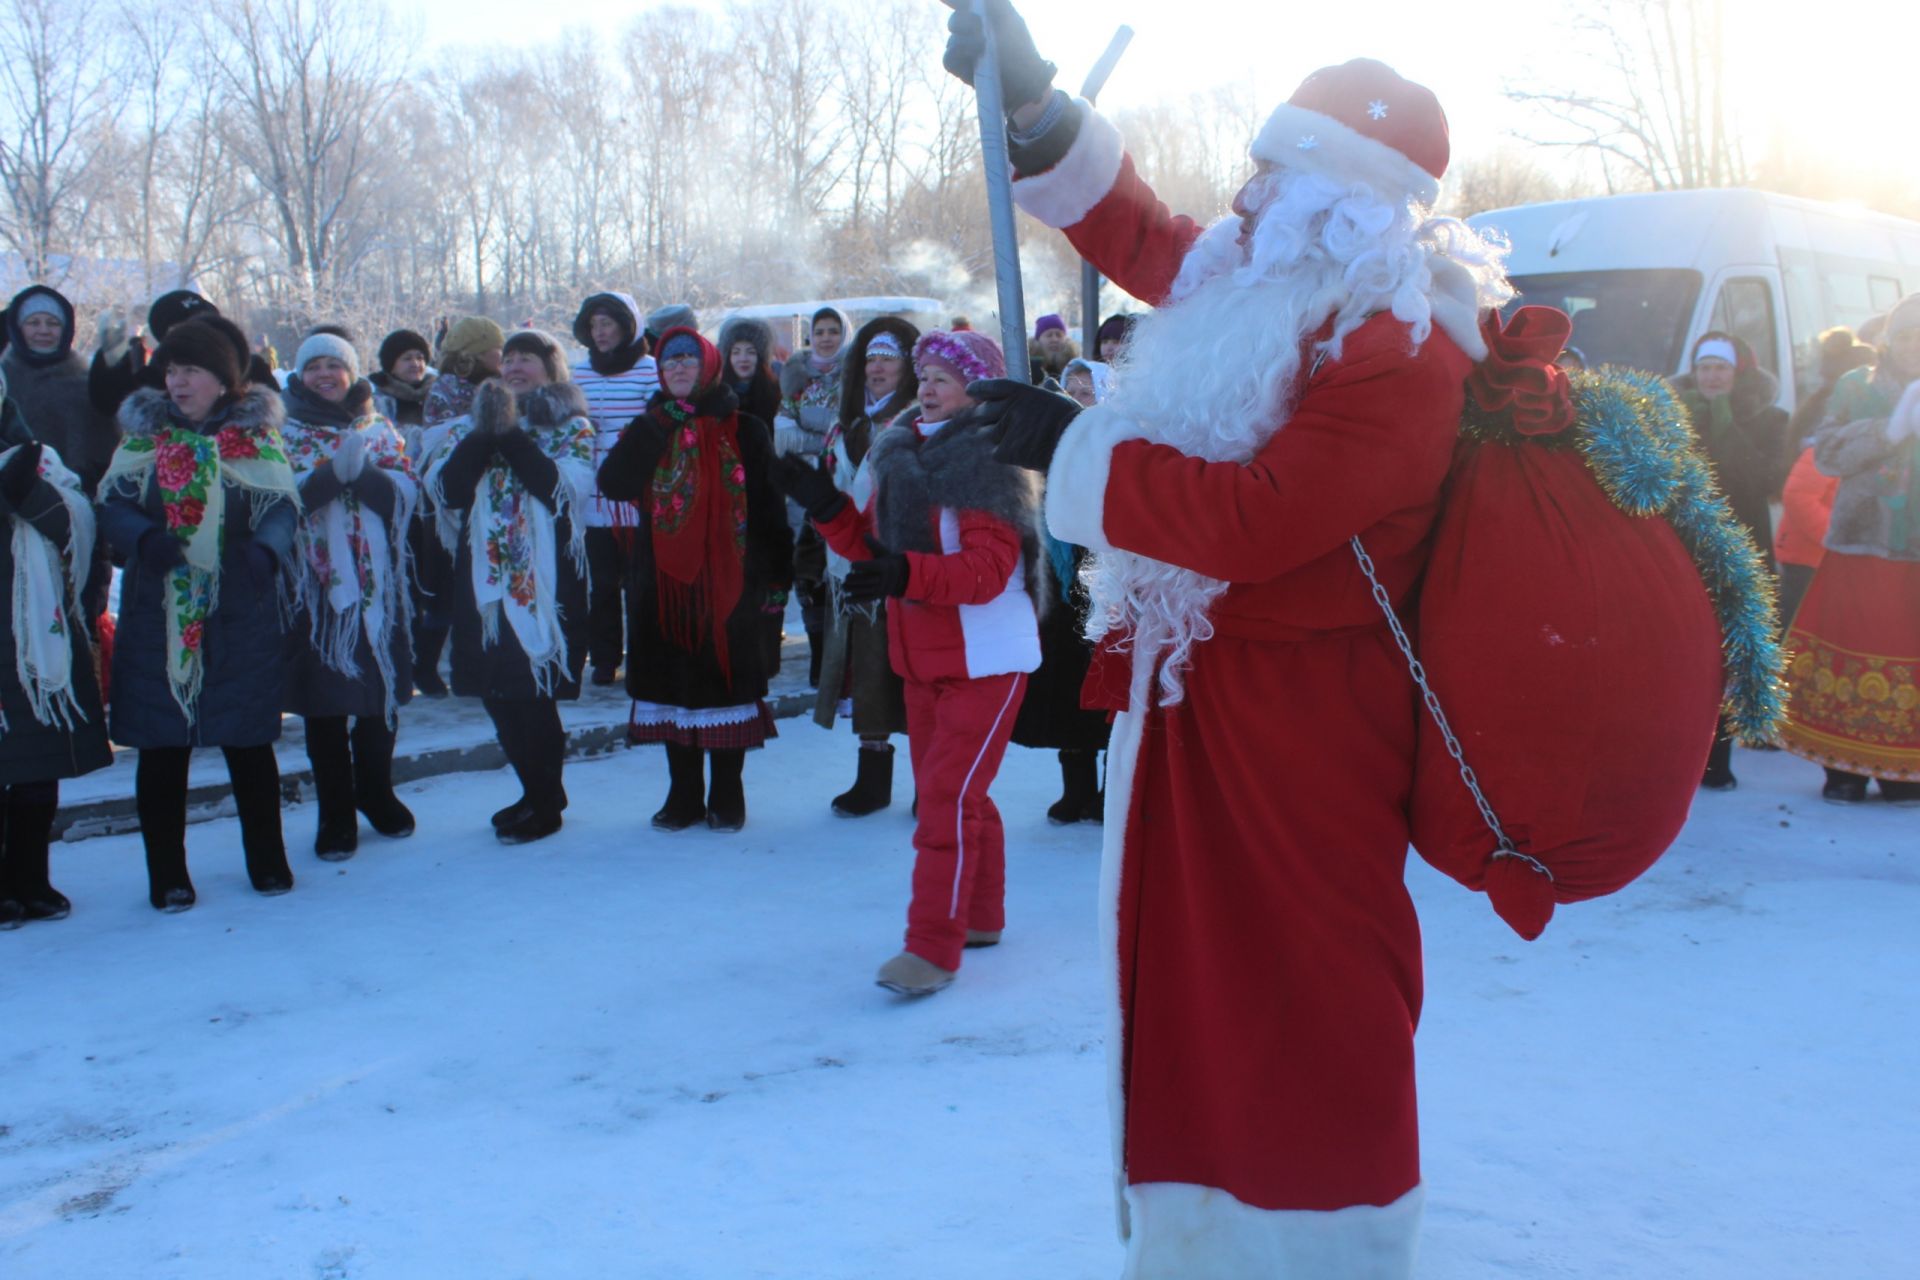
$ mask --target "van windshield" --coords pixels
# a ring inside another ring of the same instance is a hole
[[[1688,269],[1626,269],[1513,276],[1511,282],[1519,293],[1512,305],[1547,305],[1567,312],[1573,320],[1572,345],[1579,348],[1588,365],[1617,364],[1667,376],[1679,367],[1684,342],[1702,283],[1701,273]]]

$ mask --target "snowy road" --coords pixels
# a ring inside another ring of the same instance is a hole
[[[902,1005],[871,985],[872,970],[898,947],[910,854],[906,803],[861,823],[833,819],[825,801],[852,777],[852,741],[788,721],[778,742],[747,765],[751,824],[737,836],[645,830],[666,783],[652,751],[570,767],[567,830],[533,848],[505,849],[484,834],[487,813],[513,797],[505,774],[459,775],[406,789],[423,833],[398,844],[364,833],[361,856],[337,869],[311,859],[311,808],[289,811],[298,889],[265,901],[247,890],[232,820],[191,829],[198,908],[178,918],[150,911],[136,836],[56,847],[55,880],[77,903],[73,919],[0,936],[0,1277],[121,1278],[820,1280],[1094,1280],[1118,1274],[1109,1198],[1100,986],[1092,917],[1098,830],[1045,825],[1058,776],[1051,757],[1015,749],[994,793],[1009,821],[1009,930],[1003,947],[971,956],[958,984],[933,1000]],[[1785,756],[1739,753],[1740,792],[1702,797],[1681,845],[1642,882],[1610,902],[1563,910],[1538,944],[1514,939],[1481,901],[1418,866],[1410,873],[1427,935],[1428,1001],[1420,1041],[1428,1206],[1422,1280],[1498,1277],[1888,1277],[1914,1274],[1920,1237],[1920,1123],[1914,1100],[1920,981],[1920,813],[1821,806],[1817,770]]]

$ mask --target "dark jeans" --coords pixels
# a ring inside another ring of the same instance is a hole
[[[590,577],[589,628],[589,661],[594,669],[611,669],[619,667],[625,652],[626,592],[631,555],[620,539],[631,536],[632,531],[590,527],[585,532],[585,546]]]
[[[539,813],[557,815],[568,806],[562,778],[567,739],[554,698],[540,698],[523,700],[483,699],[483,704],[495,725],[498,740],[530,803]]]

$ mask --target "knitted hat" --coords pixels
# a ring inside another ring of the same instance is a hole
[[[303,373],[309,362],[322,357],[331,357],[345,365],[351,378],[357,380],[360,375],[357,353],[351,343],[340,337],[330,333],[314,332],[303,341],[297,351],[294,364],[295,374]]]
[[[506,338],[503,344],[503,354],[516,352],[534,355],[543,362],[549,382],[564,382],[569,380],[569,371],[561,347],[555,339],[543,332],[531,329],[522,329]]]
[[[157,338],[164,341],[173,326],[186,320],[208,314],[219,315],[218,307],[209,300],[190,290],[176,290],[160,296],[151,304],[147,321],[148,330]]]
[[[1435,95],[1425,87],[1404,79],[1383,63],[1369,59],[1357,59],[1313,72],[1267,120],[1250,150],[1255,159],[1320,174],[1343,183],[1365,183],[1383,198],[1410,200],[1425,205],[1434,204],[1451,155],[1447,119]]]
[[[65,324],[67,315],[54,296],[47,292],[34,292],[25,296],[18,305],[16,311],[16,318],[22,322],[35,315],[49,315]]]
[[[506,335],[499,324],[485,316],[466,316],[456,321],[449,329],[441,347],[442,359],[449,363],[462,358],[471,358],[504,345]]]
[[[164,372],[174,364],[200,368],[213,375],[231,392],[243,388],[247,381],[246,364],[235,349],[230,336],[215,326],[199,320],[187,320],[172,325],[148,363]]]
[[[424,336],[412,330],[401,329],[389,334],[381,343],[378,354],[381,372],[391,373],[400,358],[410,351],[418,351],[431,362],[432,356],[431,347]]]
[[[1036,323],[1034,335],[1036,339],[1051,330],[1056,330],[1066,334],[1067,327],[1062,317],[1057,314],[1049,314],[1040,317]]]
[[[1002,378],[1006,373],[1005,359],[997,342],[975,330],[955,331],[933,331],[922,336],[914,346],[913,359],[916,370],[932,366],[943,367],[958,375],[963,382]]]
[[[1128,313],[1117,313],[1108,317],[1100,324],[1096,334],[1096,355],[1098,345],[1110,340],[1125,340],[1129,338],[1138,317]]]
[[[1690,365],[1696,368],[1702,359],[1716,359],[1734,366],[1738,371],[1745,372],[1757,367],[1757,360],[1750,346],[1744,340],[1725,332],[1716,330],[1703,334],[1696,342],[1692,351]]]
[[[697,317],[693,308],[685,304],[669,304],[650,312],[646,317],[645,327],[648,334],[657,339],[673,328],[681,327],[698,329]]]

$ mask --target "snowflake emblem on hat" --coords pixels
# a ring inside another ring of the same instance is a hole
[[[1370,117],[1376,121],[1384,119],[1388,116],[1389,107],[1385,100],[1376,99],[1368,103],[1367,109]]]
[[[1309,134],[1301,137],[1296,145],[1299,150],[1310,151],[1317,149],[1320,145],[1315,135]]]

